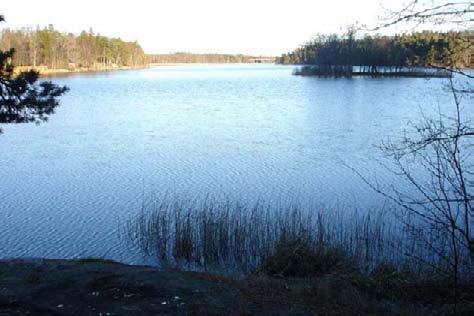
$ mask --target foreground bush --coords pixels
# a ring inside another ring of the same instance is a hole
[[[351,259],[340,249],[328,247],[321,247],[314,249],[308,241],[303,239],[296,239],[287,241],[280,241],[276,246],[274,253],[264,260],[262,264],[261,271],[266,274],[271,276],[292,277],[312,277],[326,274],[338,271],[355,271],[356,269]]]

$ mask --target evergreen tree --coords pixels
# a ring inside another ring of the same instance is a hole
[[[14,47],[6,51],[0,51],[0,123],[25,123],[46,121],[50,115],[54,113],[55,108],[59,105],[59,97],[66,92],[69,88],[56,85],[49,81],[38,82],[39,76],[38,72],[34,71],[21,72],[18,75],[14,74],[14,66],[12,61],[14,57],[15,51]],[[0,22],[4,22],[4,17],[0,15]]]
[[[348,33],[343,36],[333,35],[321,35],[290,53],[282,55],[278,61],[284,64],[314,65],[332,72],[337,68],[345,71],[352,66],[360,66],[370,72],[377,72],[380,67],[389,67],[393,72],[406,67],[448,67],[452,66],[461,67],[471,67],[474,50],[472,43],[474,32],[470,31],[441,33],[437,32],[427,31],[397,36],[366,36],[356,39],[354,29],[349,29]]]

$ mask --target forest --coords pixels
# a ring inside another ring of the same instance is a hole
[[[108,69],[122,67],[139,67],[151,64],[196,63],[252,63],[263,57],[238,54],[200,54],[181,52],[166,54],[146,54],[140,45],[136,42],[127,42],[117,38],[111,38],[96,34],[91,30],[82,32],[78,35],[60,32],[51,25],[41,28],[3,29],[0,34],[0,49],[5,51],[11,48],[15,49],[13,62],[20,69],[30,67],[43,71],[47,69],[54,70],[60,69],[73,70],[85,69],[90,70]],[[273,58],[263,58],[273,62]]]
[[[111,38],[96,34],[91,30],[87,32],[85,30],[78,35],[59,32],[51,25],[47,27],[34,29],[28,28],[24,28],[16,30],[8,29],[4,29],[0,34],[0,50],[7,50],[11,48],[15,48],[14,61],[15,66],[25,66],[36,68],[61,69],[98,69],[122,67],[136,67],[145,65],[146,61],[145,54],[143,50],[137,42],[127,42],[117,38]]]
[[[372,36],[356,37],[355,31],[350,30],[344,35],[318,35],[314,39],[291,52],[282,55],[276,62],[283,64],[295,64],[311,66],[320,75],[342,75],[355,73],[354,66],[358,68],[357,73],[376,73],[387,70],[394,73],[406,71],[407,67],[469,67],[473,65],[474,61],[472,57],[474,53],[472,42],[474,38],[474,31],[441,33],[430,31],[426,31],[408,34],[391,36],[382,36],[378,35]]]
[[[184,52],[175,52],[177,53],[165,54],[153,54],[147,55],[147,59],[148,63],[154,64],[195,63],[250,63],[254,62],[256,58],[260,58],[261,56],[257,57],[253,56],[239,54],[235,55],[227,54],[200,54]]]

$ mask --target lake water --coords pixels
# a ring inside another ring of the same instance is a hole
[[[442,79],[379,78],[328,79],[292,76],[293,67],[269,65],[193,65],[68,76],[53,79],[58,83],[67,85],[72,90],[62,99],[61,106],[48,122],[40,125],[7,125],[0,137],[0,257],[50,257],[54,258],[103,257],[131,263],[142,263],[140,255],[125,248],[117,232],[123,222],[139,212],[144,201],[168,195],[199,199],[209,196],[248,201],[315,203],[323,205],[339,205],[368,209],[379,207],[384,201],[364,185],[362,181],[344,165],[349,165],[370,177],[375,176],[387,183],[394,181],[379,165],[380,152],[375,146],[385,139],[395,137],[412,121],[416,121],[422,111],[431,114],[453,103],[449,93],[440,88],[446,83]]]

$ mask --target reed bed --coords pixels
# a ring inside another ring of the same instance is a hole
[[[199,202],[179,199],[165,199],[144,204],[140,213],[126,223],[125,231],[127,238],[147,256],[155,257],[161,267],[177,267],[190,269],[248,273],[262,266],[266,259],[274,255],[280,245],[302,240],[312,251],[319,252],[330,249],[343,254],[362,272],[370,273],[380,265],[388,264],[399,269],[409,267],[411,271],[421,272],[426,269],[426,261],[434,267],[442,264],[436,254],[414,240],[413,235],[398,224],[390,210],[375,211],[362,213],[345,209],[333,210],[307,208],[296,206],[276,206],[263,203],[247,204],[236,202],[207,199]]]

